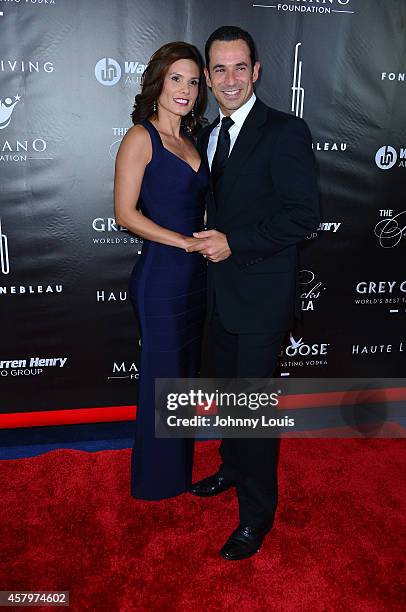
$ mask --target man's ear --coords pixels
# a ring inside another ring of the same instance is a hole
[[[208,69],[205,66],[204,69],[204,73],[206,80],[207,86],[211,88],[211,80],[210,78]]]
[[[256,61],[253,68],[253,82],[254,84],[257,80],[259,75],[260,66],[260,62],[258,61]]]

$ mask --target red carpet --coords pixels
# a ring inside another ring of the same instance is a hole
[[[0,461],[1,503],[0,590],[70,590],[71,611],[94,610],[125,611],[136,610],[216,610],[326,611],[392,611],[405,609],[406,479],[406,448],[404,440],[284,440],[281,449],[280,474],[280,504],[275,526],[259,554],[245,561],[227,562],[218,557],[218,550],[237,522],[237,511],[234,492],[229,491],[214,499],[202,499],[187,495],[167,501],[146,503],[133,500],[129,494],[129,450],[91,453],[58,449],[35,458]],[[213,471],[218,461],[217,443],[197,444],[195,477],[199,478]]]

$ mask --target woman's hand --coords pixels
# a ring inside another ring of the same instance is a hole
[[[184,236],[184,243],[182,249],[183,247],[186,252],[192,252],[196,250],[196,248],[200,242],[201,241],[197,238],[192,237],[188,236]]]

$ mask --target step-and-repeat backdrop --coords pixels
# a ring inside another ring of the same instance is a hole
[[[139,92],[142,73],[151,54],[165,42],[184,39],[203,49],[207,36],[220,25],[234,24],[249,30],[256,41],[263,69],[256,93],[270,106],[301,116],[309,123],[319,166],[323,216],[319,229],[307,237],[301,252],[303,325],[293,331],[281,355],[280,374],[295,377],[404,376],[406,357],[406,273],[405,266],[406,220],[405,182],[406,174],[406,2],[399,0],[269,0],[261,4],[246,0],[97,0],[0,0],[0,188],[1,258],[0,411],[4,413],[68,408],[134,405],[140,365],[138,335],[127,288],[129,275],[142,249],[142,241],[114,222],[112,203],[114,162],[119,143],[129,126],[134,95]],[[213,119],[217,109],[211,99],[206,116]]]

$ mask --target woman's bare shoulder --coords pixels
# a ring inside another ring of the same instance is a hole
[[[120,147],[120,154],[130,155],[131,156],[135,155],[139,158],[140,154],[147,162],[151,158],[152,150],[151,140],[148,131],[144,126],[138,124],[131,127],[127,132],[123,138]]]

